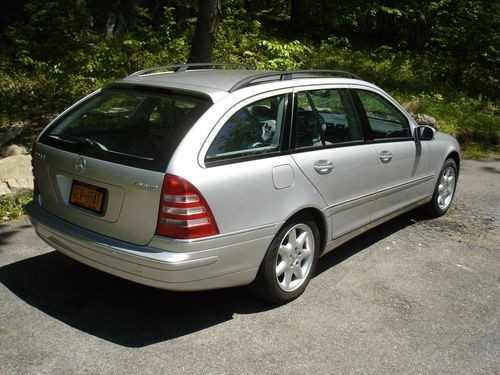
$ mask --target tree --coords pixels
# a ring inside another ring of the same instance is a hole
[[[301,13],[300,0],[291,0],[290,3],[290,15],[291,27],[295,30],[299,30],[302,21],[301,18]]]
[[[210,62],[211,60],[213,48],[216,38],[219,21],[221,17],[221,0],[199,0],[199,6],[198,17],[195,31],[189,56],[188,61],[192,63],[199,62]]]
[[[3,0],[2,3],[2,12],[0,12],[0,45],[5,44],[5,34],[7,26],[8,26],[19,20],[22,16],[23,12],[24,2],[15,0]]]

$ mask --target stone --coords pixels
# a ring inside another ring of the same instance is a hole
[[[9,194],[13,194],[27,190],[33,190],[33,181],[31,161],[31,155],[15,155],[0,160],[0,196],[4,196]]]
[[[0,130],[0,146],[2,146],[22,133],[23,129],[24,128],[20,125],[14,125],[9,128],[5,130],[4,131]]]
[[[412,100],[401,105],[405,108],[410,114],[419,113],[421,108],[421,104],[420,101],[416,100]]]
[[[17,155],[24,155],[28,154],[28,153],[24,147],[16,145],[11,145],[1,149],[0,154],[1,157],[4,158]]]
[[[427,114],[421,112],[421,105],[420,101],[416,100],[411,101],[407,102],[402,105],[413,118],[419,125],[426,125],[431,126],[438,129],[438,123],[436,118]]]
[[[414,116],[413,116],[416,122],[420,125],[428,125],[433,127],[437,127],[437,119],[432,116],[425,114],[420,113]]]
[[[0,181],[0,197],[2,197],[6,195],[11,194],[11,191],[9,187],[6,182]]]

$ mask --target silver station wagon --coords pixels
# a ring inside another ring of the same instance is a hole
[[[269,72],[235,64],[180,64],[142,70],[95,92],[71,106],[44,129],[34,144],[33,161],[35,180],[34,202],[27,209],[37,234],[55,249],[83,263],[114,275],[150,286],[177,291],[199,290],[248,285],[261,297],[274,303],[287,303],[302,294],[313,274],[319,257],[357,235],[406,211],[425,205],[430,216],[438,217],[447,211],[453,199],[460,166],[459,146],[456,140],[429,127],[419,126],[399,104],[381,89],[347,72],[331,70],[316,70]]]

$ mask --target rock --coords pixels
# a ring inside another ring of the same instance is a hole
[[[401,105],[405,108],[408,112],[412,114],[419,113],[421,108],[421,104],[420,101],[416,100],[412,100]]]
[[[416,100],[411,101],[407,102],[402,105],[406,110],[413,118],[419,125],[426,125],[431,126],[437,129],[438,127],[438,123],[436,118],[427,114],[420,113],[421,109],[421,105],[420,101]]]
[[[4,131],[0,131],[0,146],[2,146],[22,133],[23,129],[22,125],[17,124],[12,126]]]
[[[31,155],[15,155],[0,160],[0,196],[17,193],[26,190],[33,190],[33,181],[31,161]]]
[[[420,113],[415,115],[412,114],[416,122],[420,125],[428,125],[433,127],[437,127],[437,119],[432,116],[425,114]]]
[[[28,154],[28,153],[24,147],[16,145],[10,145],[0,150],[0,156],[4,158],[17,155],[24,155]]]
[[[2,197],[6,195],[11,194],[11,192],[7,184],[7,183],[0,181],[0,197]]]

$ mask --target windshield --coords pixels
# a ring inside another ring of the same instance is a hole
[[[173,152],[182,138],[194,123],[211,104],[205,100],[182,95],[145,91],[108,89],[94,95],[54,123],[41,137],[40,142],[73,152],[119,163],[160,171],[164,170]]]

